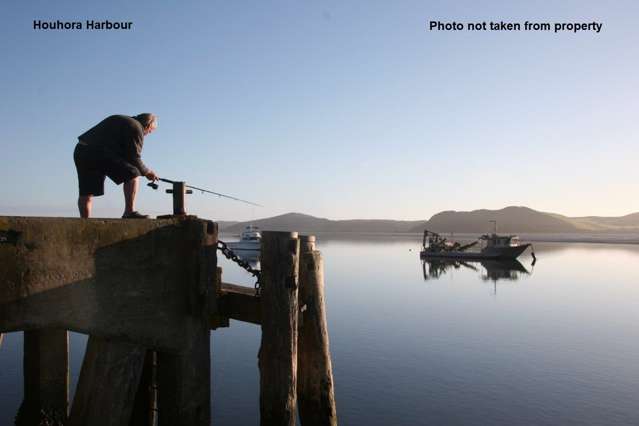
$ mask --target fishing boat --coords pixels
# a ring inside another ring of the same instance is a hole
[[[258,227],[252,225],[248,225],[241,234],[239,241],[235,242],[231,242],[227,243],[229,248],[235,251],[242,251],[259,252],[261,245],[261,234]]]
[[[495,232],[480,236],[477,240],[467,244],[451,241],[432,231],[425,230],[423,238],[423,248],[419,255],[423,258],[473,259],[477,260],[486,259],[515,259],[523,253],[531,244],[521,244],[517,235],[499,235]],[[470,250],[479,245],[479,250]]]

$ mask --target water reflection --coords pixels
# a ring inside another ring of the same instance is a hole
[[[254,269],[260,269],[260,252],[253,250],[247,250],[235,249],[234,251],[237,256],[241,259],[249,263],[250,266]]]
[[[422,268],[424,280],[438,279],[450,271],[455,270],[466,269],[478,272],[481,280],[496,282],[501,280],[508,281],[516,281],[522,276],[531,274],[533,269],[529,270],[517,260],[483,260],[479,261],[452,259],[438,259],[422,259]]]

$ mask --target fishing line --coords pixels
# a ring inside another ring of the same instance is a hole
[[[207,193],[230,199],[251,205],[258,207],[265,207],[261,205],[247,200],[220,193],[207,189],[202,188],[189,185],[185,185],[185,187],[193,190],[198,191],[203,194]],[[164,178],[158,178],[158,180],[163,182],[173,184],[177,182],[175,181]],[[157,190],[159,186],[157,183],[151,182],[146,185],[156,190]]]

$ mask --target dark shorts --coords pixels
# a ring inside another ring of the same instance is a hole
[[[104,194],[104,183],[107,176],[117,185],[141,175],[139,170],[134,166],[126,161],[98,148],[77,144],[74,153],[74,160],[77,170],[80,196],[85,196],[89,195],[100,196]]]

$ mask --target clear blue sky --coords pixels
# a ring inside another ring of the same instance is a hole
[[[196,193],[188,199],[191,213],[219,220],[243,220],[296,211],[329,218],[371,218],[424,219],[441,210],[465,210],[519,205],[571,215],[619,215],[639,210],[637,174],[639,114],[639,4],[634,1],[345,1],[22,1],[1,2],[0,133],[1,155],[0,214],[76,215],[77,181],[71,155],[78,135],[108,115],[153,112],[160,116],[158,131],[146,138],[143,158],[158,174],[261,203],[267,207],[257,208]],[[600,34],[428,32],[427,24],[430,19],[472,21],[604,22]],[[33,19],[73,21],[95,20],[134,21],[133,31],[33,31]],[[94,201],[95,216],[120,216],[123,207],[121,189],[108,182],[105,196]],[[153,214],[167,213],[171,207],[169,196],[143,187],[138,210]]]

